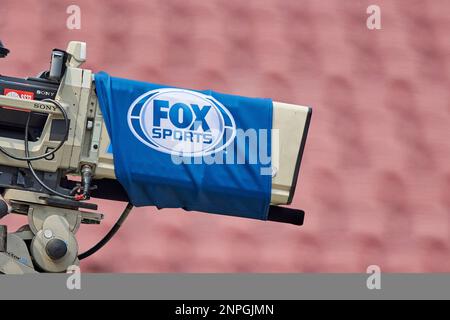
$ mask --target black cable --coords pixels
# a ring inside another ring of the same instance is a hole
[[[129,215],[132,209],[133,209],[133,205],[130,203],[128,203],[125,209],[121,215],[118,220],[112,228],[105,236],[104,238],[100,240],[97,244],[90,249],[83,253],[78,256],[78,260],[82,260],[94,254],[108,243],[114,235],[118,232],[122,225]]]
[[[52,194],[56,195],[63,198],[76,201],[78,199],[74,196],[72,196],[61,193],[47,186],[37,175],[34,169],[30,160],[26,160],[29,169],[32,174],[37,182],[45,189]],[[25,128],[25,136],[24,140],[25,152],[25,157],[29,158],[29,142],[28,137],[29,125],[32,113],[31,111],[28,115]],[[61,141],[65,142],[65,139]]]
[[[10,153],[1,147],[0,148],[0,152],[15,160],[22,161],[31,161],[40,160],[46,158],[55,154],[65,143],[67,139],[69,134],[70,128],[69,118],[64,108],[58,101],[50,99],[44,99],[43,102],[49,102],[54,104],[61,112],[64,118],[65,124],[65,128],[64,137],[56,148],[48,152],[38,156],[30,157],[25,155],[25,157],[21,157]],[[27,122],[25,130],[28,130],[29,120]]]
[[[0,151],[13,159],[27,162],[29,169],[36,180],[42,187],[51,193],[66,199],[75,200],[80,200],[73,196],[65,195],[47,186],[37,175],[32,165],[31,161],[42,159],[47,157],[53,154],[63,146],[68,136],[70,128],[67,113],[59,102],[49,99],[44,100],[55,104],[61,111],[64,117],[66,128],[64,137],[59,145],[52,151],[40,156],[30,157],[29,150],[29,142],[28,138],[29,126],[32,114],[32,111],[28,115],[25,128],[25,137],[24,141],[25,149],[25,157],[23,158],[12,155],[0,147]],[[129,215],[134,206],[130,203],[128,203],[118,220],[109,232],[95,246],[78,256],[79,260],[82,260],[94,254],[106,245],[119,230]]]

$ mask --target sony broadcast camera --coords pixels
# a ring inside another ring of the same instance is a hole
[[[80,68],[86,60],[86,44],[81,42],[70,42],[66,50],[52,50],[50,69],[35,77],[23,79],[0,75],[0,219],[10,213],[28,216],[28,224],[13,233],[8,233],[6,226],[0,226],[0,274],[17,274],[41,272],[65,272],[70,265],[78,265],[80,260],[90,256],[103,246],[117,231],[132,209],[132,204],[128,205],[113,229],[95,247],[80,255],[75,235],[81,224],[99,224],[104,216],[97,211],[97,204],[84,201],[93,198],[129,202],[126,190],[116,179],[114,164],[114,154],[109,150],[111,142],[98,101],[93,72]],[[272,176],[271,202],[268,220],[299,225],[303,223],[303,211],[280,207],[292,202],[311,116],[311,108],[275,102],[273,106],[273,128],[277,129],[278,138],[271,141],[276,173]],[[0,58],[6,57],[10,51],[0,43]]]

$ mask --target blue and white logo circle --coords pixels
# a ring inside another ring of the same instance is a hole
[[[236,126],[233,117],[223,104],[212,97],[204,94],[189,90],[170,88],[164,88],[147,92],[135,100],[128,111],[128,123],[130,129],[137,139],[149,147],[168,154],[183,156],[204,156],[224,149],[233,141],[236,135]]]

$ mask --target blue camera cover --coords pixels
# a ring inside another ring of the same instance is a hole
[[[198,211],[267,220],[271,196],[271,137],[273,106],[271,99],[261,99],[222,94],[211,91],[196,91],[112,77],[102,72],[95,75],[95,84],[100,106],[112,144],[110,148],[113,153],[116,177],[126,191],[131,202],[136,206],[155,206],[159,208],[182,208],[189,211]]]

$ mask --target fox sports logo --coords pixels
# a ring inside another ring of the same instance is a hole
[[[205,156],[223,150],[233,141],[236,135],[236,126],[233,117],[226,107],[214,98],[201,93],[183,89],[165,88],[150,91],[137,98],[130,107],[128,113],[128,121],[129,127],[136,138],[147,146],[164,153],[180,156]]]

